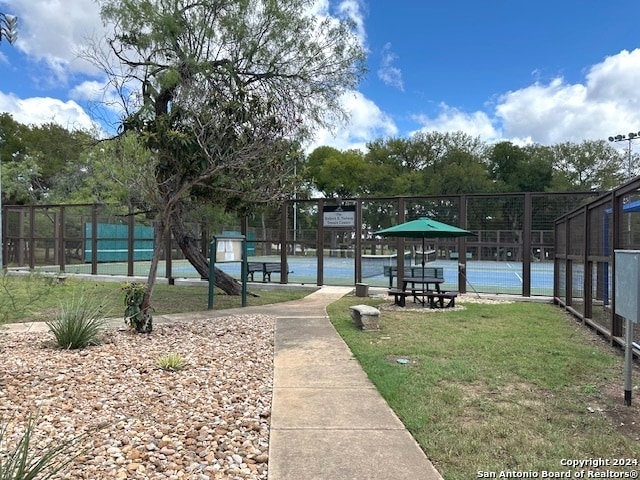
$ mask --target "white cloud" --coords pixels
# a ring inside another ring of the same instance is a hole
[[[630,52],[625,49],[616,55],[607,57],[604,61],[593,66],[587,74],[588,100],[601,103],[609,101],[616,102],[629,102],[637,106],[640,102],[640,91],[638,87],[638,77],[640,77],[640,48]]]
[[[90,73],[95,72],[94,68],[86,62],[77,60],[77,55],[85,40],[101,34],[104,30],[100,16],[100,8],[97,2],[84,0],[65,0],[64,5],[58,0],[5,0],[6,11],[18,16],[18,39],[14,46],[36,60],[47,64],[57,82],[66,82],[68,74],[72,71],[83,73]]]
[[[340,150],[355,149],[366,150],[366,143],[377,138],[397,136],[398,132],[397,127],[391,118],[379,109],[375,103],[359,92],[354,91],[343,95],[342,100],[343,107],[348,113],[350,118],[346,125],[338,126],[332,131],[324,129],[318,131],[313,142],[307,147],[306,151],[311,151],[317,147],[325,145],[329,145]]]
[[[637,87],[637,80],[640,76],[640,49],[629,52],[624,50],[590,67],[582,83],[568,83],[560,76],[546,83],[537,80],[529,86],[499,95],[493,104],[488,104],[486,111],[467,112],[441,103],[438,116],[414,115],[413,119],[420,125],[420,130],[450,132],[459,130],[488,142],[507,140],[520,144],[535,143],[550,145],[568,141],[579,143],[584,140],[603,140],[612,135],[640,131],[640,91]]]
[[[70,92],[70,96],[75,99],[82,100],[92,100],[90,101],[100,100],[103,98],[105,86],[104,83],[96,81],[86,81],[79,84],[73,88]]]
[[[386,84],[398,88],[400,91],[404,91],[402,76],[402,72],[399,68],[392,66],[397,57],[391,50],[391,44],[387,43],[383,48],[381,62],[381,66],[378,70],[378,77]]]
[[[361,0],[341,0],[337,6],[336,9],[338,13],[354,22],[356,33],[362,45],[366,45],[366,32],[364,24],[364,14],[363,12],[364,6]]]
[[[58,99],[47,97],[34,97],[26,99],[20,99],[12,95],[7,95],[0,92],[0,111],[10,113],[15,121],[28,125],[39,125],[49,123],[56,123],[69,130],[95,130],[96,126],[92,120],[80,106],[72,100],[65,102]]]
[[[567,141],[579,142],[586,139],[604,139],[613,134],[640,130],[640,91],[637,87],[637,80],[640,76],[640,49],[630,52],[624,51],[609,57],[589,69],[584,83],[569,84],[562,78],[555,78],[547,84],[537,82],[530,86],[516,91],[508,92],[500,97],[495,108],[495,115],[502,124],[503,135],[507,138],[516,137],[523,138],[530,137],[535,143],[552,144]]]
[[[414,115],[414,120],[421,125],[420,131],[430,132],[428,131],[451,132],[461,131],[473,137],[479,136],[482,140],[490,142],[495,140],[500,137],[500,132],[495,128],[491,119],[485,112],[479,112],[467,113],[452,107],[450,107],[445,104],[440,104],[440,112],[437,117],[431,118],[425,115]]]
[[[640,131],[640,91],[637,80],[640,76],[640,49],[614,54],[589,67],[582,82],[570,83],[561,77],[543,82],[535,71],[529,86],[499,94],[482,110],[470,111],[441,104],[435,114],[413,116],[414,125],[403,125],[402,130],[462,131],[488,142],[502,140],[548,144],[589,139],[605,139],[611,135]],[[56,99],[43,95],[27,99],[20,99],[7,93],[0,94],[0,111],[10,112],[16,120],[30,124],[54,121],[73,128],[86,128],[92,126],[90,118],[80,106],[84,103],[103,99],[104,93],[97,70],[77,58],[78,53],[89,37],[97,37],[103,29],[97,3],[91,0],[1,0],[3,11],[18,15],[19,33],[17,43],[11,47],[25,53],[40,66],[47,65],[47,74],[39,76],[39,81],[68,91],[66,98]],[[358,92],[344,96],[344,104],[351,115],[351,121],[332,132],[318,132],[314,145],[330,144],[338,148],[363,148],[366,143],[380,137],[397,136],[399,131],[390,114],[381,110],[372,99]],[[316,0],[311,11],[322,16],[336,15],[353,19],[359,42],[366,46],[366,3],[362,0]],[[378,75],[385,83],[401,90],[409,89],[395,51],[389,43],[384,47]],[[394,118],[408,117],[404,112],[394,112]],[[9,60],[0,52],[0,65]]]

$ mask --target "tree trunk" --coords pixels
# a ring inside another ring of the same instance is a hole
[[[148,274],[146,289],[140,307],[140,312],[136,315],[134,321],[137,333],[151,333],[153,327],[151,309],[151,300],[157,276],[157,271],[161,253],[164,245],[163,241],[166,231],[166,223],[167,219],[162,215],[158,215],[157,224],[155,231],[154,249]]]
[[[203,279],[209,279],[209,261],[203,254],[196,241],[189,233],[180,215],[179,208],[176,213],[172,214],[171,221],[171,229],[174,237],[185,257],[194,267]],[[215,286],[219,288],[229,295],[241,295],[242,291],[242,286],[238,281],[218,268],[215,268]]]

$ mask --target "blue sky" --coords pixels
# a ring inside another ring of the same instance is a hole
[[[407,137],[418,131],[462,131],[490,142],[505,140],[546,144],[602,139],[614,134],[640,131],[640,14],[636,1],[621,0],[590,2],[569,0],[318,0],[317,10],[334,15],[349,15],[359,26],[358,35],[367,52],[369,72],[357,90],[344,95],[344,107],[352,114],[349,123],[333,131],[320,131],[313,145],[331,145],[341,149],[365,148],[366,142],[382,137]],[[68,128],[87,128],[96,118],[91,106],[102,78],[91,66],[76,57],[88,36],[99,35],[102,26],[94,0],[0,0],[0,11],[19,16],[19,37],[16,44],[0,43],[0,112],[9,112],[22,123],[58,122]]]

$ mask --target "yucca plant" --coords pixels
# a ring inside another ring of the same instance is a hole
[[[35,448],[32,444],[33,435],[35,430],[36,422],[34,417],[30,416],[27,422],[25,432],[15,445],[9,443],[7,436],[7,424],[0,425],[0,480],[24,480],[49,479],[65,468],[73,461],[85,452],[87,448],[76,448],[91,432],[87,432],[63,442],[51,442],[51,446],[43,450]]]
[[[101,339],[101,331],[105,325],[106,321],[103,314],[102,302],[82,292],[78,295],[74,295],[67,305],[62,305],[54,319],[46,322],[47,326],[54,335],[57,343],[60,347],[68,349],[77,349],[99,344]]]
[[[175,353],[170,353],[157,358],[156,365],[161,369],[169,371],[176,371],[183,370],[186,366],[186,362],[179,354]]]

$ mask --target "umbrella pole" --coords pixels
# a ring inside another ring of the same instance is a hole
[[[422,237],[422,278],[424,281],[425,267],[425,237]]]

